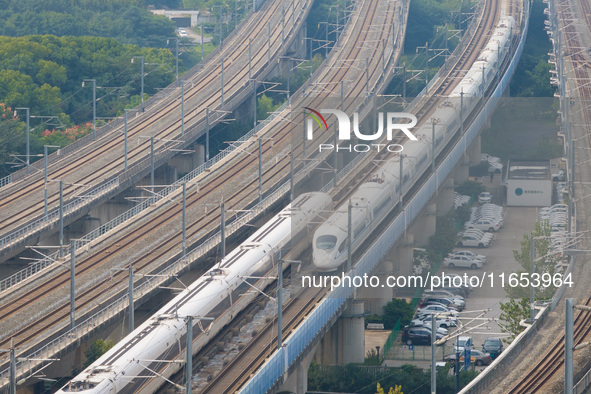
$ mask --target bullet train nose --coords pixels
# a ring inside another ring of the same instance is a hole
[[[313,253],[313,264],[319,272],[329,272],[334,271],[340,266],[336,260],[335,251],[315,250]]]

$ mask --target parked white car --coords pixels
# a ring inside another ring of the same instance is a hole
[[[458,315],[458,311],[448,308],[447,307],[443,305],[439,305],[431,304],[417,310],[417,316],[423,316],[435,313],[448,313],[449,315],[457,317]]]
[[[492,194],[489,192],[481,192],[478,197],[478,201],[480,204],[491,203],[492,199]]]
[[[472,231],[479,231],[481,230],[471,229],[460,235],[460,238],[458,242],[458,246],[467,247],[481,247],[479,248],[489,247],[491,244],[494,236],[490,233],[485,233],[481,235]]]
[[[451,268],[470,268],[475,269],[482,268],[483,264],[481,261],[463,256],[452,256],[444,259],[442,264],[446,267]]]
[[[496,220],[492,218],[484,218],[471,223],[470,222],[466,223],[466,228],[471,229],[478,229],[484,231],[495,232],[499,230],[503,225],[503,220]]]
[[[474,252],[467,250],[462,250],[451,253],[447,256],[449,257],[453,255],[458,256],[465,256],[476,260],[480,260],[483,263],[487,262],[486,261],[486,256],[474,253]]]

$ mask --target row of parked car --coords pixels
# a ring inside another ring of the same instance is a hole
[[[458,315],[466,306],[465,298],[469,293],[470,287],[462,281],[456,280],[456,283],[462,283],[462,286],[453,286],[451,277],[456,275],[450,275],[450,281],[444,281],[445,285],[432,290],[426,290],[424,293],[414,317],[409,326],[404,327],[402,334],[402,342],[408,345],[431,345],[431,335],[432,319],[434,318],[437,329],[435,338],[438,340],[443,338],[448,332],[449,328],[459,326]]]
[[[469,204],[471,200],[471,197],[466,195],[462,195],[456,192],[454,192],[454,209],[457,209],[462,206],[466,204]]]
[[[565,204],[556,204],[550,207],[545,207],[540,209],[538,219],[542,222],[546,221],[550,228],[550,242],[552,250],[561,256],[566,240],[566,236],[568,220],[568,206]]]
[[[457,246],[468,247],[478,247],[482,248],[491,246],[495,236],[491,233],[498,231],[503,225],[503,208],[497,205],[490,203],[486,203],[472,209],[471,218],[465,224],[465,229],[459,236]]]

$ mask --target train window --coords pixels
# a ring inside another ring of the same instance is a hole
[[[338,249],[339,253],[343,253],[342,252],[347,249],[348,246],[347,237],[340,245]]]
[[[337,240],[336,236],[332,235],[322,235],[317,238],[316,245],[316,247],[321,250],[330,250],[334,248],[336,244]]]

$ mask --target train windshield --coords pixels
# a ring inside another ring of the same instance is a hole
[[[322,235],[317,238],[316,245],[316,247],[321,250],[330,250],[334,248],[336,244],[337,240],[336,236],[332,235]]]

